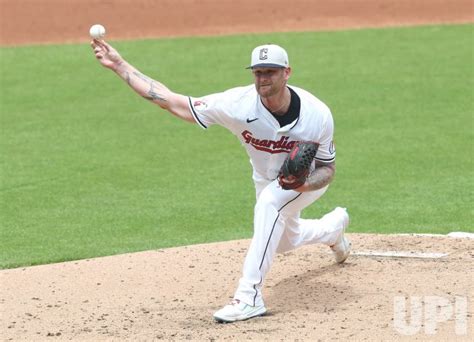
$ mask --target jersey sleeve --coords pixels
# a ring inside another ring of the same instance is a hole
[[[330,111],[323,125],[319,141],[319,147],[315,159],[320,162],[329,164],[335,161],[336,153],[335,147],[333,139],[334,127],[334,122]]]
[[[213,124],[217,124],[226,127],[231,119],[229,114],[231,111],[231,107],[229,102],[226,97],[225,93],[217,93],[198,98],[188,97],[189,105],[190,110],[195,120],[202,128],[206,129]]]

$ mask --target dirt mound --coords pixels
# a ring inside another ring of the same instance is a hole
[[[354,245],[354,255],[343,265],[336,264],[327,246],[313,245],[277,257],[264,288],[264,296],[269,312],[267,316],[235,324],[218,324],[213,321],[212,314],[229,300],[237,284],[249,240],[190,246],[50,265],[1,271],[2,336],[6,340],[43,340],[49,337],[60,340],[150,340],[154,339],[177,340],[309,340],[396,340],[414,337],[402,334],[409,328],[410,302],[418,298],[436,298],[454,307],[473,295],[472,275],[474,271],[474,240],[434,237],[348,234]],[[412,329],[419,329],[415,337],[422,340],[473,340],[472,326],[463,330],[461,318],[472,324],[472,306],[465,311],[436,323],[434,334],[426,334],[425,326],[412,324]],[[411,257],[367,256],[383,252],[410,252]],[[394,306],[397,301],[407,306],[407,314],[396,319]]]

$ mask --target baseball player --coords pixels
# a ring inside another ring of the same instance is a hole
[[[335,173],[335,159],[336,153],[333,141],[334,125],[332,115],[328,107],[309,92],[287,84],[292,71],[286,51],[281,46],[270,44],[256,47],[251,54],[251,63],[249,67],[253,75],[254,84],[227,90],[223,92],[195,98],[175,93],[159,82],[148,77],[124,60],[114,48],[103,40],[93,40],[91,44],[96,57],[103,66],[112,70],[138,94],[183,120],[194,123],[205,129],[214,124],[224,126],[238,138],[247,151],[253,170],[253,179],[256,191],[256,203],[254,213],[254,233],[244,262],[242,274],[232,302],[213,314],[217,322],[234,322],[262,315],[266,313],[262,293],[263,282],[276,254],[286,252],[307,244],[321,243],[329,246],[333,252],[337,263],[344,263],[350,252],[351,244],[343,234],[350,221],[346,209],[338,207],[320,219],[300,219],[300,212],[324,194]],[[292,186],[293,179],[279,176],[282,165],[298,141],[313,142],[317,147],[317,152],[312,160],[310,173],[301,184]]]

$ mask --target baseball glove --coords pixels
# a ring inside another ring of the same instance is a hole
[[[301,186],[305,183],[310,171],[311,165],[314,159],[319,146],[319,145],[313,142],[297,142],[291,150],[281,167],[278,176],[278,180],[281,187],[286,190],[295,189]]]

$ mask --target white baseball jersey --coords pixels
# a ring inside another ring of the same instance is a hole
[[[315,158],[324,163],[330,163],[335,160],[335,150],[333,140],[333,133],[334,127],[332,115],[328,107],[324,103],[308,92],[297,87],[289,86],[299,96],[301,104],[299,117],[293,122],[281,128],[279,123],[262,103],[254,85],[249,86],[233,88],[221,93],[212,94],[201,98],[189,98],[190,109],[197,123],[205,129],[214,124],[220,125],[230,130],[241,142],[246,149],[254,170],[254,178],[270,180],[275,179],[284,160],[296,141],[312,141],[320,144]]]

